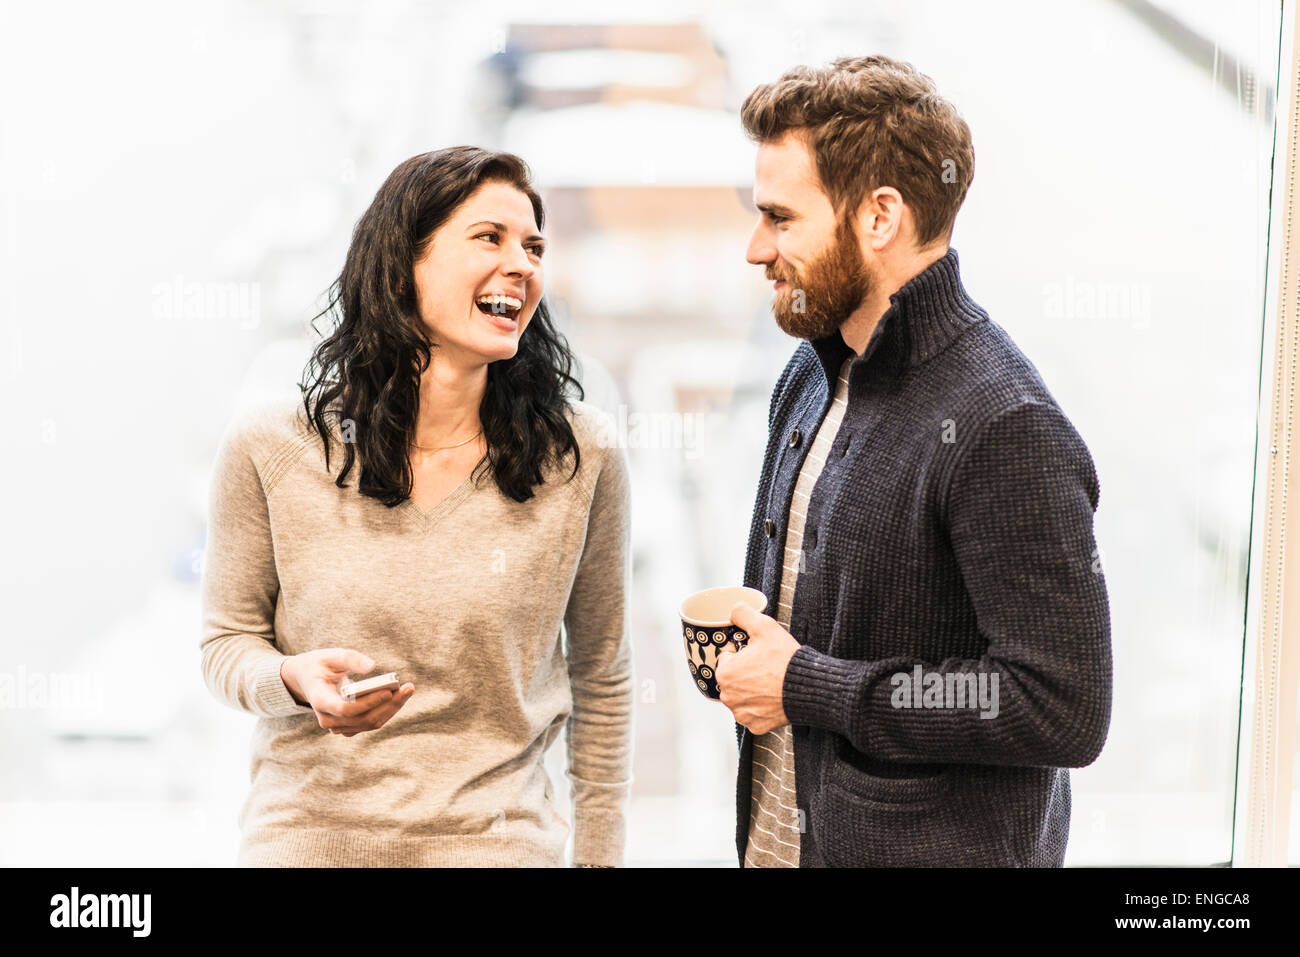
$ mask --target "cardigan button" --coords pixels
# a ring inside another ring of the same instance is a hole
[[[765,520],[764,526],[765,532],[768,538],[774,538],[776,530],[775,522],[770,518]]]
[[[796,448],[800,445],[802,437],[800,430],[796,428],[791,434],[789,440],[789,446],[792,448]]]

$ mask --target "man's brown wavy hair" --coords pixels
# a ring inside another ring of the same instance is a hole
[[[842,57],[823,67],[798,66],[773,83],[758,86],[745,100],[740,113],[747,135],[760,144],[779,140],[791,132],[804,137],[814,156],[822,186],[841,220],[853,215],[876,188],[886,185],[898,190],[915,218],[917,246],[950,239],[955,219],[973,179],[974,154],[969,127],[951,103],[939,95],[933,81],[910,64],[882,56]]]

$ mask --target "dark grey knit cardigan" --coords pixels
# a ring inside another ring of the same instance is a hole
[[[1061,866],[1071,818],[1069,768],[1094,762],[1107,737],[1112,701],[1109,607],[1092,527],[1100,487],[1089,451],[1026,357],[965,291],[952,249],[898,290],[862,356],[851,364],[848,407],[808,506],[790,631],[802,645],[791,661],[783,686],[784,708],[793,728],[797,799],[803,826],[800,866]],[[831,400],[840,365],[852,352],[838,333],[798,347],[772,393],[767,445],[747,550],[745,584],[778,596],[791,493],[805,455]],[[743,864],[749,825],[753,735],[737,724],[739,747],[736,849]]]

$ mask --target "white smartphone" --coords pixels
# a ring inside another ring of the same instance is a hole
[[[353,682],[344,683],[340,688],[340,695],[350,701],[360,696],[371,692],[385,690],[397,690],[400,686],[400,682],[396,673],[387,673]]]

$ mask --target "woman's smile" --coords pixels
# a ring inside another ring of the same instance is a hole
[[[518,320],[526,300],[526,294],[518,294],[502,291],[479,295],[474,301],[474,305],[496,328],[512,333],[518,329]]]

